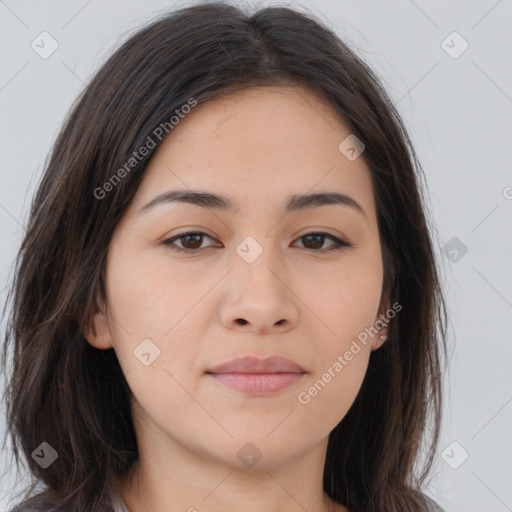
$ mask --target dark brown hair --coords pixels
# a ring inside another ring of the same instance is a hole
[[[312,16],[286,7],[267,7],[250,14],[225,2],[195,4],[163,15],[134,34],[107,59],[74,104],[56,140],[32,203],[27,228],[18,254],[7,302],[11,303],[1,361],[9,375],[6,395],[8,432],[18,470],[23,457],[34,479],[24,498],[31,496],[38,482],[44,486],[28,503],[70,512],[109,511],[121,475],[128,473],[137,460],[137,444],[130,411],[131,393],[113,349],[97,350],[83,338],[84,326],[91,324],[98,297],[103,297],[105,260],[112,234],[144,176],[150,156],[138,161],[102,200],[93,192],[104,185],[176,110],[194,98],[199,104],[251,86],[282,85],[303,86],[326,100],[367,148],[362,155],[371,171],[384,261],[384,294],[404,308],[389,324],[387,342],[371,355],[365,380],[352,407],[330,434],[323,478],[324,492],[353,512],[406,512],[427,510],[421,489],[432,465],[440,432],[442,356],[446,356],[446,309],[432,242],[429,216],[423,192],[428,187],[400,115],[372,70],[336,34]],[[30,455],[45,440],[59,453],[57,461],[44,470]],[[419,473],[416,465],[426,440],[428,444]]]

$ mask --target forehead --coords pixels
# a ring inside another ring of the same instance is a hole
[[[369,213],[374,210],[371,174],[362,157],[350,162],[338,149],[339,145],[351,132],[339,114],[324,100],[306,89],[296,86],[267,86],[247,89],[198,105],[189,113],[183,116],[152,157],[134,201],[134,207],[138,207],[155,195],[169,189],[198,188],[233,197],[241,204],[252,198],[257,202],[264,201],[267,205],[280,202],[289,195],[330,189],[355,196]]]

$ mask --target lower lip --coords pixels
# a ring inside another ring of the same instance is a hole
[[[294,384],[303,378],[306,373],[268,373],[264,374],[244,373],[213,373],[209,375],[228,387],[247,393],[256,394],[265,394],[275,392]]]

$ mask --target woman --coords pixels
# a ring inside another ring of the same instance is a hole
[[[337,36],[312,17],[288,8],[265,8],[251,15],[227,3],[203,3],[175,11],[137,32],[108,59],[79,98],[60,133],[34,199],[10,294],[12,303],[2,361],[12,371],[6,393],[8,427],[17,464],[24,456],[35,479],[18,510],[101,511],[260,510],[363,512],[440,510],[421,490],[434,458],[440,427],[441,395],[441,354],[445,354],[446,311],[419,181],[421,170],[402,121],[375,75]],[[430,441],[422,472],[417,475],[417,459],[423,441]],[[31,497],[38,482],[44,488]]]

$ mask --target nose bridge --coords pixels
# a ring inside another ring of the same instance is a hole
[[[221,315],[223,322],[231,328],[235,326],[243,326],[260,331],[277,327],[282,329],[295,324],[298,316],[297,305],[287,283],[288,277],[284,275],[281,255],[272,237],[264,235],[246,237],[236,248],[236,257],[233,262],[235,268],[230,274],[230,281]]]
[[[248,236],[235,248],[238,256],[235,265],[235,274],[240,286],[243,287],[240,291],[244,293],[247,297],[253,297],[253,300],[258,297],[266,303],[270,305],[274,302],[284,301],[286,295],[283,289],[282,277],[278,279],[278,275],[283,272],[279,250],[273,238],[265,234],[256,237]]]

